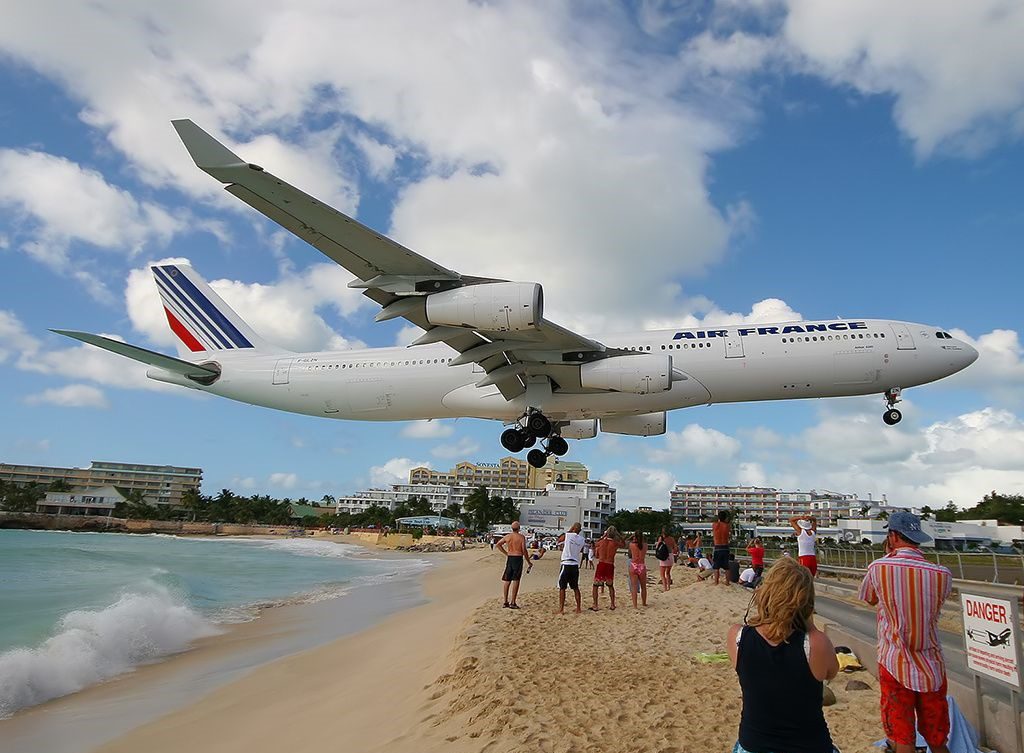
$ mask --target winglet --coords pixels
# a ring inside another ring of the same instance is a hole
[[[221,177],[214,173],[221,169],[228,168],[247,167],[249,165],[225,146],[189,119],[172,120],[174,128],[197,166],[215,177]]]

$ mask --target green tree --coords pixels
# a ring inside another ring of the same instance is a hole
[[[950,500],[943,509],[934,511],[935,520],[941,522],[956,522],[959,511],[955,504]]]
[[[994,491],[986,495],[980,503],[974,507],[963,511],[957,515],[957,519],[995,519],[1004,524],[1015,525],[1024,525],[1024,495],[1006,495]]]
[[[649,536],[658,536],[663,528],[668,528],[671,533],[675,534],[677,529],[673,522],[670,510],[642,511],[621,510],[609,517],[608,524],[614,526],[623,532],[642,531]]]

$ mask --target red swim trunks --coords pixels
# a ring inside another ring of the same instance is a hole
[[[897,744],[914,745],[916,740],[915,725],[915,710],[917,721],[917,729],[931,748],[946,745],[950,730],[949,711],[946,697],[947,683],[944,677],[941,688],[932,692],[920,692],[911,690],[901,685],[880,663],[878,668],[882,723],[888,739]]]
[[[598,562],[597,565],[594,578],[594,583],[612,583],[614,579],[614,563]]]
[[[816,576],[817,570],[817,560],[815,555],[803,555],[798,557],[799,563],[811,571],[812,576]]]

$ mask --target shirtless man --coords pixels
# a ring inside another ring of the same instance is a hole
[[[504,599],[503,608],[517,609],[521,608],[516,603],[524,562],[527,566],[527,574],[532,570],[532,562],[527,560],[527,545],[525,536],[519,532],[520,525],[518,521],[511,523],[511,532],[499,540],[495,546],[507,557],[504,572],[502,578]]]
[[[618,549],[625,545],[625,541],[614,526],[609,526],[601,537],[594,545],[594,554],[598,561],[593,582],[593,605],[591,611],[598,611],[598,596],[599,586],[606,584],[609,591],[611,611],[615,609],[614,568],[614,559]]]

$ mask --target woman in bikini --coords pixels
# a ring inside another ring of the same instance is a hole
[[[779,558],[767,572],[760,588],[754,592],[751,603],[758,613],[743,625],[733,625],[729,630],[727,646],[742,689],[742,708],[738,739],[732,753],[769,753],[782,750],[798,753],[834,753],[834,745],[822,711],[823,682],[835,677],[839,669],[833,645],[825,634],[815,628],[812,614],[814,607],[814,584],[810,571],[792,559]]]
[[[642,606],[647,606],[647,568],[646,564],[647,544],[643,531],[636,531],[631,538],[629,545],[630,559],[628,570],[628,574],[630,581],[633,606],[638,609],[637,598],[639,593],[641,597]]]

